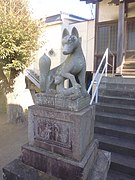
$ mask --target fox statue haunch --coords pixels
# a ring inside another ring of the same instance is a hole
[[[63,53],[64,55],[68,55],[66,59],[62,64],[51,70],[50,69],[50,65],[48,62],[48,57],[46,56],[40,59],[39,67],[40,71],[40,77],[41,81],[40,82],[41,92],[48,92],[52,90],[52,89],[56,91],[56,94],[58,94],[66,96],[70,96],[74,98],[87,95],[87,92],[85,86],[85,80],[86,64],[85,60],[81,46],[77,29],[75,27],[72,29],[71,36],[69,33],[67,29],[64,29],[62,37]],[[72,86],[69,88],[65,88],[64,86],[64,82],[66,79],[70,80]],[[76,76],[79,81],[79,84],[76,80]],[[42,82],[45,80],[47,82]],[[42,67],[44,66],[45,68]]]

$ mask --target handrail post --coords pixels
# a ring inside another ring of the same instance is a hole
[[[106,77],[108,72],[108,67],[109,65],[113,68],[112,71],[114,74],[114,59],[115,61],[114,57],[115,58],[111,51],[107,48],[102,58],[100,63],[94,76],[93,77],[93,78],[89,87],[87,91],[89,93],[93,87],[93,86],[96,80],[96,85],[92,93],[92,96],[90,101],[90,105],[92,105],[92,104],[95,99],[95,103],[99,102],[98,101],[98,93],[99,93],[98,91],[101,80],[104,74]],[[108,63],[109,53],[113,56],[113,67]],[[104,65],[104,66],[101,73],[100,72],[103,65]]]
[[[105,67],[106,67],[105,72],[105,76],[107,76],[108,68],[108,48],[107,48],[105,57],[106,59],[106,60],[105,64],[106,62]]]
[[[95,102],[96,104],[98,101],[98,89],[97,89]]]
[[[114,74],[114,65],[115,61],[114,63],[115,59],[115,56],[113,56],[113,68],[112,66],[113,70],[112,68],[112,74]]]

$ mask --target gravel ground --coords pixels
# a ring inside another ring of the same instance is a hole
[[[5,114],[0,114],[0,180],[2,180],[2,168],[7,164],[16,158],[21,154],[21,146],[26,143],[28,142],[28,137],[27,139],[28,134],[27,121],[26,121],[22,123],[12,124],[7,122],[7,119]]]

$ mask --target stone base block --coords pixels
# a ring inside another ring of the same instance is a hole
[[[37,169],[46,173],[52,176],[65,180],[83,180],[87,179],[90,169],[92,169],[92,167],[97,157],[98,151],[98,144],[97,140],[94,140],[89,147],[83,159],[80,161],[79,162],[71,159],[66,158],[57,154],[49,152],[50,151],[44,151],[43,149],[27,145],[24,145],[22,148],[22,162]]]
[[[56,153],[73,159],[79,161],[83,158],[87,149],[89,145],[93,140],[94,134],[94,128],[95,110],[95,106],[89,106],[79,112],[74,112],[56,109],[42,106],[35,105],[29,107],[28,129],[28,133],[29,145],[38,147],[43,149],[52,153]]]
[[[97,158],[94,164],[93,163],[93,167],[90,172],[88,176],[88,179],[86,180],[106,180],[107,178],[108,171],[111,163],[111,153],[107,151],[101,150],[100,151],[99,149]]]
[[[20,159],[16,159],[3,168],[3,180],[69,180],[67,176],[65,179],[65,177],[60,179],[53,176],[48,175],[48,174],[38,170],[34,168],[23,163],[22,162]],[[98,155],[93,167],[92,168],[89,173],[87,180],[106,180],[107,173],[110,165],[110,153],[103,151],[98,151]],[[80,177],[78,178],[75,177],[71,180],[76,180],[80,179],[85,180]]]
[[[3,180],[57,180],[59,179],[51,176],[50,176],[47,174],[34,168],[23,163],[22,162],[20,159],[16,159],[10,163],[3,168]]]
[[[48,107],[52,107],[58,109],[68,110],[73,111],[79,111],[84,108],[88,106],[89,106],[90,101],[90,97],[89,95],[85,97],[81,97],[76,99],[73,99],[69,97],[66,97],[58,95],[51,93],[53,94],[47,93],[37,93],[35,96],[35,101],[36,105],[40,105]]]

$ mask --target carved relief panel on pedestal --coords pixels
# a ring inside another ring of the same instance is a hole
[[[53,144],[68,148],[71,148],[71,140],[70,136],[71,123],[56,121],[52,119],[40,117],[36,117],[35,125],[34,129],[34,133],[35,139],[39,139],[38,140]]]

